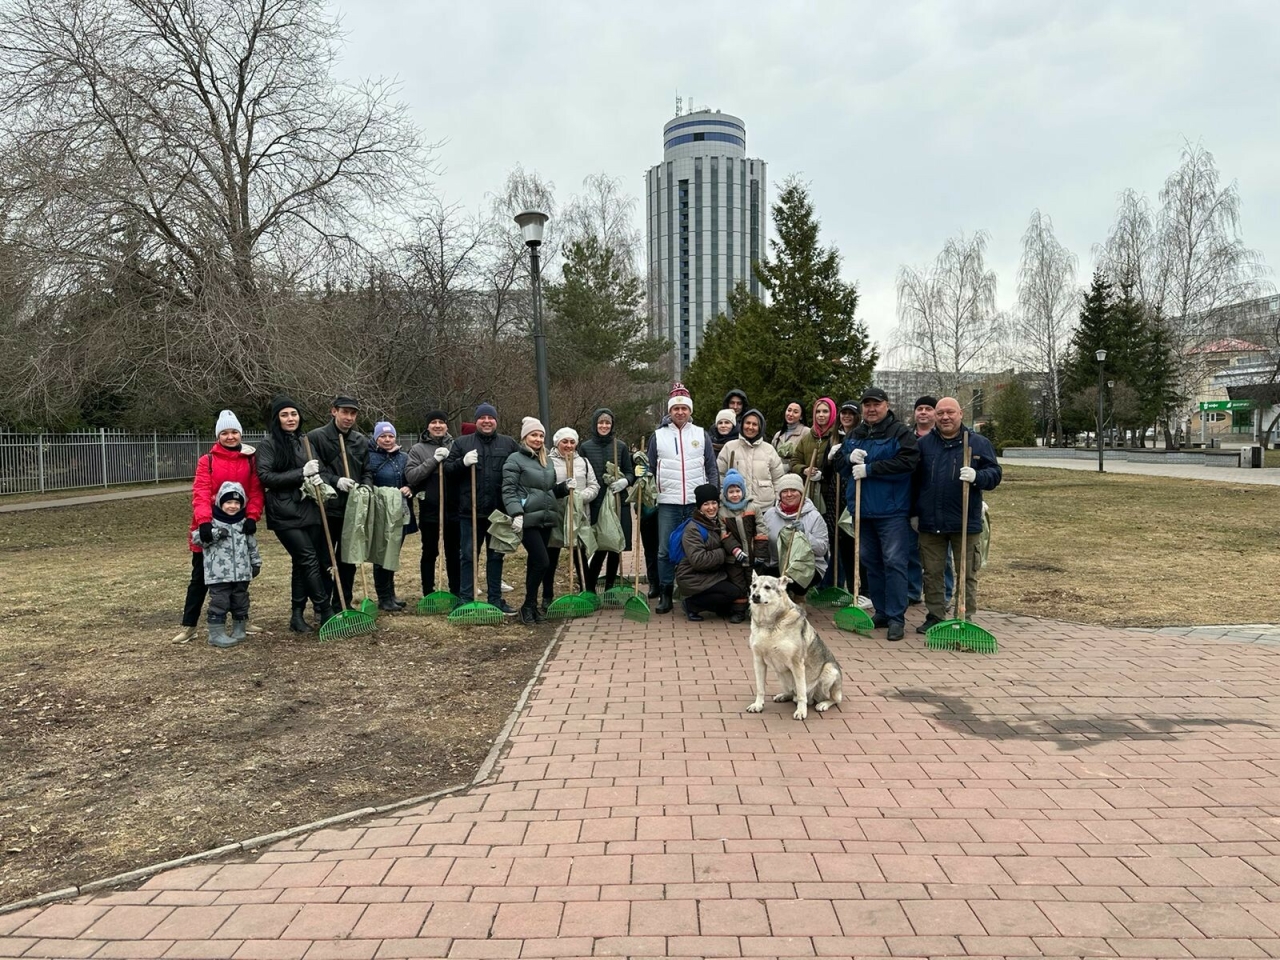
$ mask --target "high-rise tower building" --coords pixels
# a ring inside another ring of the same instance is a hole
[[[681,114],[678,107],[676,116],[663,125],[664,161],[648,170],[646,215],[647,231],[648,290],[654,317],[654,334],[670,339],[674,345],[677,376],[690,365],[710,323],[728,308],[728,294],[742,281],[758,297],[761,290],[750,266],[765,255],[767,226],[766,162],[746,157],[746,126],[740,118],[706,109]]]

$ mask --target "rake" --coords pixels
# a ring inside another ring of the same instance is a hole
[[[584,591],[580,593],[572,592],[555,600],[548,606],[546,617],[550,620],[560,620],[587,616],[600,609],[600,598],[593,593]],[[567,542],[569,557],[569,590],[573,591],[575,584],[575,569],[578,549],[574,524],[575,519],[574,488],[568,491],[567,508]],[[574,477],[573,455],[569,454],[565,457],[567,477]]]
[[[842,608],[854,603],[854,595],[840,586],[839,569],[839,505],[842,499],[842,481],[837,473],[836,499],[837,521],[834,526],[833,541],[833,585],[815,591],[809,598],[814,605]]]
[[[861,597],[858,601],[836,611],[834,621],[837,628],[869,637],[875,626],[874,618],[861,606]],[[860,539],[861,479],[855,479],[855,501],[853,522],[854,526],[854,554],[852,582],[855,590],[859,588],[860,558]]]
[[[376,602],[370,598],[367,578],[364,561],[358,564],[363,590],[365,595],[359,604],[359,611],[372,618],[376,619],[379,613],[379,609]],[[345,446],[344,438],[340,434],[339,444],[345,477],[350,478],[350,471]]]
[[[324,504],[320,502],[319,509],[324,535],[331,562],[331,571],[342,609],[334,614],[321,625],[318,634],[319,640],[326,641],[349,638],[376,631],[375,619],[362,611],[347,609],[347,599],[341,583],[335,551]],[[313,459],[308,438],[304,434],[303,439],[304,450],[308,460]]]
[[[461,599],[447,590],[437,589],[419,600],[416,607],[416,613],[422,615],[442,615],[450,613],[461,603]],[[445,497],[443,467],[442,463],[437,465],[439,492],[439,516],[438,553],[436,567],[436,581],[437,585],[446,583],[444,572],[444,513]]]
[[[456,607],[448,616],[448,622],[452,625],[483,626],[492,626],[502,624],[505,618],[502,610],[492,604],[474,599]],[[481,546],[478,540],[476,476],[476,465],[472,464],[470,472],[471,495],[472,565],[472,581],[473,595],[478,586],[479,559]]]
[[[612,608],[624,607],[629,600],[638,593],[638,580],[636,585],[627,584],[623,581],[605,591],[603,597],[603,605]],[[613,463],[618,466],[618,445],[616,435],[613,440]],[[613,494],[618,505],[619,518],[622,516],[622,494]],[[633,536],[639,537],[638,520],[633,518]]]
[[[651,612],[647,599],[638,589],[638,577],[641,564],[643,539],[640,535],[639,524],[639,496],[632,503],[633,527],[634,531],[632,556],[633,576],[633,596],[628,598],[623,609],[623,616],[626,620],[639,623],[649,623]]]
[[[967,534],[969,506],[970,484],[966,482],[963,486],[961,515],[962,521],[960,560],[955,595],[955,618],[937,623],[926,632],[926,647],[932,649],[958,649],[971,652],[994,653],[998,650],[997,640],[991,633],[966,619],[967,589]],[[969,465],[969,435],[966,429],[963,437],[962,464]]]

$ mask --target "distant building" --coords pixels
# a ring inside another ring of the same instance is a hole
[[[648,291],[654,317],[654,334],[670,339],[674,346],[676,376],[685,370],[696,355],[706,329],[718,315],[727,311],[729,293],[742,281],[758,297],[761,289],[750,267],[765,254],[768,216],[766,162],[746,157],[746,128],[741,118],[705,109],[682,114],[678,111],[663,127],[664,161],[648,170],[646,197]]]

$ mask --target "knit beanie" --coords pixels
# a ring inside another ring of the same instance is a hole
[[[230,410],[224,409],[220,413],[215,426],[215,439],[225,430],[234,430],[238,432],[243,432],[240,422],[234,413]]]
[[[493,405],[486,402],[482,402],[477,407],[475,411],[475,420],[477,421],[482,417],[489,417],[497,419],[497,410]]]
[[[925,405],[932,407],[936,407],[938,402],[936,397],[927,395],[916,398],[913,409]]]
[[[426,422],[428,425],[435,420],[439,420],[448,424],[448,416],[446,412],[442,410],[432,410],[427,413]]]
[[[716,416],[714,423],[717,425],[722,421],[727,421],[733,424],[737,424],[737,414],[730,408],[726,408],[719,411]]]
[[[553,444],[558,446],[561,441],[565,439],[572,439],[576,445],[579,439],[579,436],[576,430],[570,427],[562,427],[553,435]]]
[[[718,502],[720,498],[720,491],[714,484],[707,483],[698,485],[695,489],[695,505],[698,510],[705,503],[714,501]]]
[[[730,468],[726,473],[722,483],[722,504],[726,510],[736,513],[741,512],[749,505],[750,501],[748,488],[744,478],[736,469]],[[738,487],[743,493],[742,498],[736,503],[730,502],[727,496],[729,488],[734,486]]]
[[[530,433],[536,431],[540,431],[545,435],[546,429],[540,420],[534,417],[527,416],[522,419],[520,438],[522,440]]]
[[[693,406],[691,396],[688,390],[682,382],[678,381],[674,383],[668,399],[667,410],[670,411],[674,406],[681,405],[688,407],[692,413]]]
[[[397,435],[396,429],[389,421],[378,421],[375,425],[373,435],[375,441],[384,434],[390,434],[394,439]]]
[[[278,422],[279,415],[283,410],[290,409],[298,410],[300,415],[301,412],[296,403],[290,398],[284,395],[278,395],[273,399],[271,407],[270,420],[273,425]]]
[[[789,490],[793,490],[797,492],[803,493],[804,485],[799,475],[792,473],[787,473],[775,485],[775,489],[779,494],[784,491]]]

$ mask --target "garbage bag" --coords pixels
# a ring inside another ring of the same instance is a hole
[[[812,547],[802,530],[792,527],[784,527],[779,534],[779,554],[781,574],[802,587],[808,587],[814,580],[816,573],[816,561]]]
[[[500,554],[507,555],[514,553],[520,545],[521,539],[514,529],[511,518],[501,511],[495,510],[489,516],[489,545],[491,549]]]

